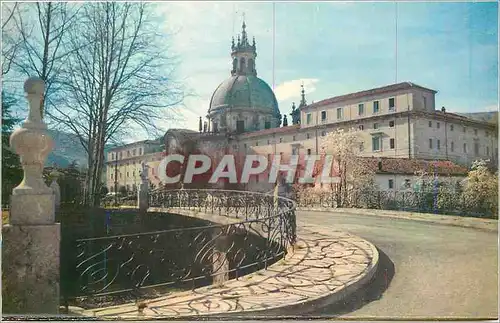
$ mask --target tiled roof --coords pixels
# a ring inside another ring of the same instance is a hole
[[[367,96],[380,94],[388,92],[392,92],[402,90],[413,88],[417,88],[429,91],[436,93],[437,91],[427,88],[418,85],[410,82],[404,82],[390,85],[377,88],[348,94],[334,97],[322,100],[311,104],[306,108],[327,105],[333,103],[356,99]]]
[[[367,168],[379,174],[391,174],[412,175],[418,172],[424,172],[432,174],[435,172],[439,175],[460,176],[466,176],[468,172],[467,168],[445,160],[437,161],[416,159],[396,158],[385,158],[363,157],[361,158]],[[324,160],[322,157],[321,160],[316,163],[314,173],[312,174],[317,175],[321,174]],[[379,169],[379,160],[381,163],[381,169]]]
[[[467,168],[456,164],[450,161],[444,160],[435,161],[430,160],[395,158],[364,158],[369,168],[380,174],[386,173],[391,174],[415,174],[416,172],[423,171],[429,173],[433,173],[435,172],[439,175],[465,175],[469,172]],[[381,168],[379,171],[378,162],[381,161]]]
[[[293,126],[288,126],[284,127],[267,129],[257,131],[243,134],[241,135],[243,138],[247,138],[272,134],[277,133],[275,134],[281,133],[285,133],[293,131],[298,131],[296,130],[300,129],[300,125],[291,125]]]

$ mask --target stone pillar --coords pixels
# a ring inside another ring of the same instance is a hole
[[[57,181],[61,174],[61,173],[54,169],[50,174],[52,181],[50,185],[50,187],[53,191],[54,192],[55,204],[55,209],[58,210],[60,206],[60,198],[61,200],[60,191],[60,187]]]
[[[137,193],[138,203],[138,207],[140,212],[146,212],[149,206],[149,199],[148,192],[149,188],[148,173],[149,167],[144,163],[142,164],[141,179],[141,183],[139,184],[138,195]]]
[[[24,87],[29,104],[29,114],[23,125],[10,136],[10,144],[20,156],[21,163],[24,171],[24,177],[21,183],[12,191],[9,224],[2,227],[3,238],[2,259],[2,285],[3,313],[10,314],[57,314],[59,310],[59,278],[60,223],[55,223],[55,198],[54,191],[45,184],[42,175],[45,159],[53,147],[53,142],[46,131],[47,127],[42,121],[40,109],[40,104],[44,91],[44,82],[37,78],[30,78],[25,82]]]
[[[229,274],[230,266],[228,257],[228,253],[230,245],[230,237],[226,234],[220,235],[220,231],[218,232],[214,232],[215,237],[216,235],[213,257],[213,285],[221,285],[225,282],[229,280]]]

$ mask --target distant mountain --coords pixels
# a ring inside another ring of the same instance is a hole
[[[54,149],[49,155],[44,166],[51,166],[55,163],[59,167],[66,167],[76,160],[78,167],[87,167],[88,163],[87,158],[87,154],[76,135],[55,130],[47,130],[54,141]],[[107,146],[105,153],[110,149]]]
[[[489,122],[498,124],[498,111],[492,111],[488,112],[484,112],[464,113],[457,113],[460,115],[471,118],[476,120]]]

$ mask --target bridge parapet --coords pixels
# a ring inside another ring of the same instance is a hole
[[[136,299],[152,297],[167,292],[173,288],[196,288],[207,284],[223,282],[267,267],[278,260],[283,259],[296,241],[295,202],[286,198],[245,191],[203,190],[182,190],[153,191],[149,192],[150,204],[148,211],[186,215],[203,219],[212,223],[205,226],[189,227],[121,235],[82,239],[76,241],[77,258],[75,264],[80,277],[77,288],[66,299],[87,296],[94,297],[116,295],[123,299],[124,294]]]

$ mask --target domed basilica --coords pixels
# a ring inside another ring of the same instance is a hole
[[[218,86],[211,97],[208,113],[208,131],[215,132],[241,133],[279,127],[281,123],[281,116],[277,101],[272,89],[265,81],[257,77],[256,62],[257,53],[255,39],[250,43],[247,35],[245,22],[243,21],[241,38],[239,34],[236,43],[233,37],[231,49],[232,66],[231,75]]]

